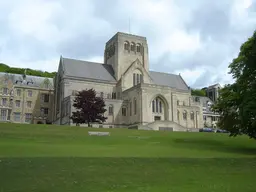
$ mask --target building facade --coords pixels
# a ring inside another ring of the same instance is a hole
[[[203,118],[203,106],[191,96],[191,90],[180,75],[158,72],[149,70],[148,44],[146,38],[144,37],[118,32],[105,44],[104,59],[104,63],[96,63],[73,59],[61,57],[59,63],[58,71],[54,80],[54,100],[53,119],[55,124],[66,125],[74,125],[69,116],[76,110],[73,106],[73,101],[76,93],[81,90],[94,88],[98,95],[104,98],[107,110],[104,115],[108,118],[105,123],[92,125],[98,127],[125,127],[155,130],[192,130],[204,127]]]
[[[53,112],[52,108],[54,100],[53,99],[53,79],[40,77],[31,76],[16,74],[0,73],[0,122],[26,123],[51,123],[53,120]]]
[[[194,96],[194,99],[195,101],[200,103],[203,109],[203,121],[204,127],[213,128],[217,128],[217,123],[219,119],[220,115],[212,110],[212,106],[213,106],[215,102],[213,102],[210,98],[205,96],[206,97],[198,96]]]

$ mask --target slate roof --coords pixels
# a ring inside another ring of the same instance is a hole
[[[79,60],[71,59],[62,57],[62,61],[64,72],[65,75],[75,77],[86,78],[98,80],[108,81],[113,82],[117,82],[117,81],[114,76],[114,71],[111,65],[91,62]],[[153,80],[153,82],[157,85],[167,86],[173,88],[175,88],[181,90],[189,90],[188,86],[186,84],[180,75],[171,74],[152,71],[150,71],[149,74]]]
[[[23,79],[23,75],[21,74],[15,74],[0,72],[0,79],[8,79],[8,81],[11,81],[14,85],[18,85],[32,87],[39,87],[37,88],[43,87],[44,82],[47,81],[49,82],[49,88],[53,89],[53,78],[42,77],[27,75],[25,81]]]
[[[166,86],[174,88],[181,90],[189,90],[189,89],[185,82],[180,75],[166,73],[160,72],[150,71],[149,73],[155,84],[158,85]]]
[[[116,82],[116,80],[114,76],[114,71],[111,65],[91,62],[79,60],[72,59],[66,58],[62,58],[62,62],[64,71],[64,74],[68,76],[93,79],[101,80],[105,81]]]

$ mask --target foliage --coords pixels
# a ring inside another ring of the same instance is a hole
[[[221,114],[220,120],[218,124],[223,129],[225,129],[231,132],[231,136],[236,136],[241,134],[245,134],[252,138],[256,139],[256,30],[251,38],[250,38],[241,46],[239,55],[233,61],[229,66],[230,72],[235,80],[233,84],[226,85],[220,92],[220,96],[216,104],[213,109]]]
[[[19,68],[9,67],[8,65],[1,63],[0,64],[0,72],[10,73],[17,74],[24,74],[25,68]],[[55,76],[56,72],[46,72],[46,71],[44,72],[39,70],[27,69],[26,72],[27,75],[29,75],[43,77],[53,78]]]
[[[198,96],[206,96],[206,91],[202,89],[191,89],[191,95]]]
[[[103,107],[105,107],[105,103],[103,99],[100,97],[96,97],[96,93],[94,89],[93,89],[86,90],[88,89],[78,92],[73,105],[77,110],[78,111],[74,112],[71,118],[72,119],[74,123],[79,124],[84,123],[88,123],[89,128],[90,127],[90,123],[99,121],[104,122],[108,118],[104,117],[104,112],[107,110]]]

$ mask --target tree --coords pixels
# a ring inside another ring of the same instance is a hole
[[[206,96],[206,91],[202,89],[191,89],[191,95],[198,96]]]
[[[221,115],[220,120],[218,124],[220,128],[230,131],[230,135],[235,136],[245,134],[252,138],[256,139],[256,30],[252,36],[240,47],[240,52],[237,58],[235,58],[229,66],[230,71],[235,81],[233,84],[226,85],[223,89],[220,90],[220,95],[216,103],[213,107],[214,111],[219,112]]]
[[[87,123],[89,128],[90,127],[90,123],[99,121],[104,122],[108,118],[104,117],[104,112],[106,111],[105,107],[105,103],[102,97],[96,97],[96,93],[94,89],[88,89],[90,90],[85,89],[87,90],[79,91],[75,98],[73,106],[78,110],[72,114],[71,118],[76,125],[83,123]]]

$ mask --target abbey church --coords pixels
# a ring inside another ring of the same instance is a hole
[[[203,127],[203,112],[201,104],[195,101],[191,95],[191,90],[180,75],[158,72],[149,70],[149,63],[148,46],[146,38],[144,37],[118,32],[105,44],[104,59],[104,63],[96,63],[85,61],[61,57],[59,63],[58,71],[54,83],[54,99],[53,120],[55,124],[66,125],[74,125],[69,117],[76,110],[73,106],[73,101],[77,92],[86,89],[94,88],[98,95],[104,98],[107,110],[104,114],[107,118],[106,122],[92,125],[95,127],[104,127],[108,128],[115,127],[123,127],[156,130],[164,130],[183,131],[197,129]]]

